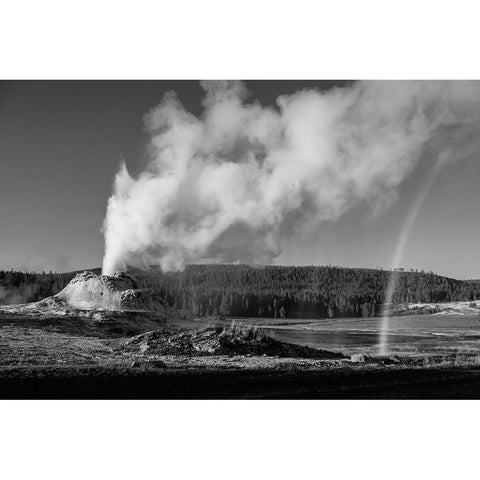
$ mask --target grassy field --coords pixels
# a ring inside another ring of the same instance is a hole
[[[233,331],[252,328],[284,342],[350,354],[367,353],[367,360],[359,363],[347,357],[328,355],[323,358],[294,358],[248,354],[212,355],[163,354],[143,348],[142,341],[134,348],[126,348],[130,343],[122,336],[110,337],[84,333],[70,320],[52,322],[36,319],[15,321],[11,317],[0,319],[0,398],[480,398],[480,323],[475,317],[423,315],[393,318],[389,322],[389,358],[375,357],[381,319],[292,320],[286,319],[230,319],[214,322],[204,319],[189,323],[187,331],[201,331],[207,327],[224,327]]]

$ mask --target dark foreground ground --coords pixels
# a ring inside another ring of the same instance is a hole
[[[0,373],[0,398],[5,399],[473,399],[480,398],[480,369],[446,369],[438,368],[416,369],[377,369],[373,368],[326,371],[318,370],[280,370],[186,370],[117,368],[85,367],[18,367],[3,369]]]

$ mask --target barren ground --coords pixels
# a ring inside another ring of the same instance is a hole
[[[353,362],[348,358],[288,358],[276,356],[240,355],[165,355],[125,347],[127,337],[98,335],[90,331],[84,332],[75,322],[54,320],[0,318],[0,398],[480,398],[480,351],[476,324],[441,316],[440,322],[422,315],[422,323],[403,317],[402,324],[393,322],[391,335],[401,332],[404,338],[392,348],[395,360],[373,358],[363,362]],[[336,327],[341,342],[343,334],[376,336],[373,320],[343,319],[336,326],[333,321],[305,321],[279,319],[262,325],[281,339],[292,339],[293,343],[308,344],[317,348],[326,347]],[[359,336],[356,344],[347,348],[348,352],[373,352],[369,340]],[[203,330],[209,322],[201,321],[187,324],[190,329]],[[301,335],[311,335],[306,341]]]

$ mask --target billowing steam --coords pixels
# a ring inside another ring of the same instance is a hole
[[[127,266],[160,265],[164,271],[182,269],[186,263],[200,261],[268,263],[279,254],[282,238],[290,237],[303,228],[327,219],[334,220],[358,202],[368,202],[375,211],[381,211],[395,199],[396,188],[413,170],[418,162],[456,159],[457,148],[463,151],[479,137],[480,85],[475,82],[381,82],[363,81],[327,91],[305,90],[277,98],[277,108],[270,108],[248,101],[248,95],[242,82],[201,82],[205,91],[203,115],[199,118],[185,110],[174,92],[165,95],[160,104],[146,115],[145,124],[151,135],[150,158],[145,172],[133,179],[123,164],[116,176],[113,195],[109,199],[104,228],[106,247],[102,272],[110,274]]]

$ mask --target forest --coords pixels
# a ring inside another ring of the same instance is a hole
[[[14,304],[31,302],[40,300],[48,296],[54,295],[64,288],[73,277],[80,272],[57,273],[51,272],[47,273],[43,272],[39,273],[35,272],[25,272],[10,270],[8,271],[0,270],[0,305],[5,304]],[[98,273],[101,269],[93,269]]]
[[[420,302],[470,301],[480,299],[480,282],[456,280],[431,273],[412,271],[408,272],[323,266],[260,266],[238,265],[188,265],[184,271],[163,273],[159,268],[153,268],[148,271],[132,271],[140,286],[153,289],[160,293],[171,306],[190,310],[197,316],[221,315],[226,316],[251,317],[325,318],[344,317],[368,317],[381,314],[389,281],[394,276],[396,286],[392,303]],[[59,292],[77,272],[61,273],[29,273],[10,271],[0,271],[0,303],[19,303],[39,300]]]
[[[476,282],[456,280],[431,273],[362,269],[326,266],[259,266],[237,265],[188,265],[184,271],[163,273],[157,268],[138,275],[144,285],[153,288],[161,293],[170,305],[190,310],[197,316],[215,315],[249,317],[329,318],[338,317],[368,317],[381,314],[389,281],[394,276],[396,287],[392,303],[420,302],[472,301],[480,298],[480,284]]]

